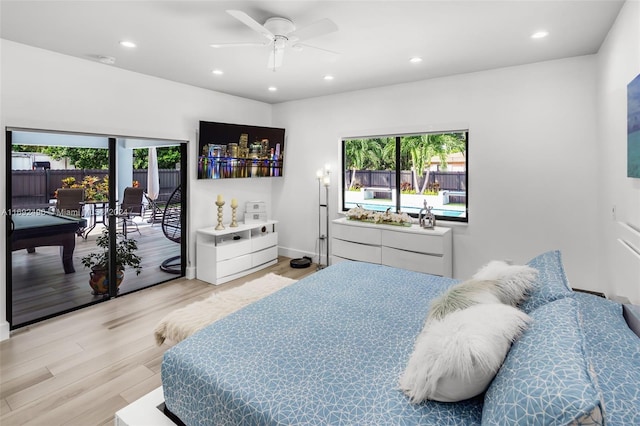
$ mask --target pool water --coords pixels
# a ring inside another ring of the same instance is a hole
[[[459,210],[437,209],[432,209],[433,213],[438,216],[461,217],[465,217],[465,211]],[[389,207],[393,207],[389,205],[375,204],[368,204],[360,204],[361,207],[368,210],[377,211],[386,211]],[[406,213],[410,213],[419,214],[420,210],[415,208],[406,207],[402,211]],[[355,203],[346,203],[346,208],[356,207]]]

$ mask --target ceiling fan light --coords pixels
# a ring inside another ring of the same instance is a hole
[[[277,87],[273,86],[269,86],[271,87],[268,87],[268,89],[270,92],[274,92],[277,91]]]

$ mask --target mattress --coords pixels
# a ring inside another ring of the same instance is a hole
[[[329,424],[480,425],[482,410],[482,396],[455,404],[432,402],[412,406],[398,388],[398,380],[405,367],[428,311],[430,301],[457,281],[379,265],[354,262],[342,262],[314,274],[203,329],[166,352],[162,365],[162,378],[166,407],[188,425],[295,425]]]

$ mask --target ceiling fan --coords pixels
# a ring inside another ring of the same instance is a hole
[[[260,43],[255,42],[221,43],[210,44],[213,48],[256,46],[268,46],[272,48],[268,60],[267,67],[274,70],[282,65],[285,47],[289,46],[296,50],[301,50],[306,47],[323,51],[328,53],[336,55],[340,53],[303,43],[305,40],[331,33],[338,30],[337,25],[332,21],[326,18],[322,19],[304,27],[297,29],[295,25],[291,20],[280,17],[274,17],[267,19],[263,25],[259,23],[244,12],[237,10],[227,10],[226,12],[253,30],[265,37],[268,41]]]

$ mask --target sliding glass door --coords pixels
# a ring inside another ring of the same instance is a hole
[[[186,200],[183,195],[186,181],[186,144],[181,144],[171,141],[120,139],[117,141],[119,158],[124,158],[118,168],[118,193],[122,195],[116,232],[119,244],[123,245],[124,237],[135,241],[137,254],[140,258],[140,269],[126,265],[124,270],[125,278],[119,288],[119,294],[121,295],[185,275],[186,246],[180,238],[176,238],[173,227],[177,224],[182,229]],[[170,268],[161,267],[168,259],[175,259],[165,264],[171,264]]]
[[[7,315],[12,329],[96,303],[184,275],[185,242],[168,239],[163,234],[164,209],[172,192],[185,184],[186,142],[41,131],[26,129],[7,129],[7,255]],[[169,257],[178,257],[177,273],[164,272],[159,266]],[[184,218],[186,201],[179,204],[182,223]]]

